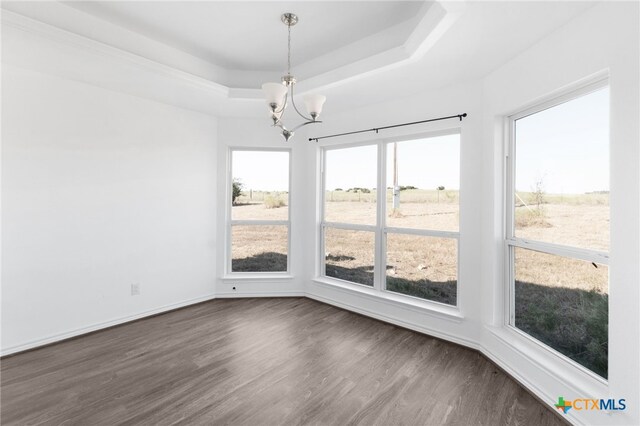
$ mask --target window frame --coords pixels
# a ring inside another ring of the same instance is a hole
[[[504,165],[505,175],[503,201],[504,232],[503,247],[504,271],[503,293],[505,297],[503,311],[503,326],[521,336],[546,352],[562,359],[603,383],[608,383],[606,379],[520,329],[515,326],[515,249],[519,248],[551,255],[597,263],[608,266],[610,272],[609,252],[593,249],[589,249],[516,237],[515,232],[515,187],[517,150],[516,149],[516,121],[521,119],[571,101],[610,86],[608,77],[600,76],[592,80],[548,97],[514,113],[505,117],[504,123],[505,145]]]
[[[229,147],[227,155],[226,211],[225,213],[226,217],[225,236],[226,241],[225,248],[225,277],[241,278],[272,277],[289,276],[291,273],[291,198],[292,152],[291,148],[236,147]],[[233,152],[284,152],[288,154],[288,180],[287,203],[287,220],[234,220],[232,214]],[[235,272],[232,269],[233,251],[232,230],[234,226],[286,226],[287,232],[287,264],[286,271],[275,271]]]
[[[349,286],[353,288],[373,290],[376,294],[421,305],[427,307],[451,312],[459,315],[461,310],[460,273],[460,221],[458,225],[458,231],[445,231],[426,229],[391,227],[386,225],[387,205],[386,199],[387,175],[387,148],[389,144],[393,143],[451,135],[458,135],[460,147],[458,163],[461,164],[462,126],[456,126],[447,128],[395,137],[379,138],[354,143],[327,145],[320,147],[320,177],[318,234],[319,238],[319,252],[316,277],[329,283]],[[387,243],[387,237],[389,233],[395,234],[454,239],[456,246],[456,305],[452,305],[401,293],[391,291],[386,289]],[[352,224],[343,222],[325,222],[326,191],[326,155],[328,151],[373,145],[377,146],[377,161],[376,218],[375,225]],[[326,275],[326,260],[325,233],[327,228],[333,228],[356,231],[368,231],[374,233],[374,275],[373,286],[348,281]],[[461,166],[458,173],[461,174]]]

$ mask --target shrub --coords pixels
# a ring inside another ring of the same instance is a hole
[[[264,202],[265,208],[270,209],[278,208],[282,207],[286,205],[285,201],[282,199],[277,195],[275,196],[271,195],[268,195],[264,198]]]
[[[243,185],[239,179],[233,179],[232,186],[232,204],[235,204],[237,198],[242,194],[243,186]]]

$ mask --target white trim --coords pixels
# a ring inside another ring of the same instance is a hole
[[[230,98],[229,87],[198,76],[189,72],[180,70],[144,57],[109,45],[37,20],[2,8],[2,26],[6,25],[27,33],[33,34],[58,43],[80,49],[128,64],[132,64],[141,69],[180,80],[196,88],[206,91],[224,98]],[[180,54],[187,54],[181,50]]]
[[[386,234],[378,231],[386,226],[386,187],[385,183],[386,179],[386,144],[381,142],[377,144],[377,170],[376,193],[376,220],[375,233],[374,256],[374,288],[378,291],[384,291],[386,288]]]
[[[543,391],[543,389],[538,386],[521,374],[508,363],[504,361],[497,355],[486,347],[482,346],[480,353],[487,357],[491,361],[501,368],[517,382],[533,394],[544,404],[551,410],[555,412],[558,409],[554,406],[554,402],[559,395]],[[547,374],[551,374],[546,367],[539,367],[538,363],[528,356],[523,356],[524,352],[517,351],[513,346],[501,339],[501,342],[529,362],[533,363],[540,368]],[[585,424],[578,420],[575,416],[574,410],[570,410],[568,414],[562,418],[571,424],[580,425]],[[583,391],[579,390],[570,382],[564,383],[574,389],[574,395],[582,395]]]
[[[383,230],[384,233],[388,233],[408,235],[425,236],[439,238],[450,238],[459,240],[460,234],[459,232],[449,231],[441,231],[428,229],[406,228],[389,227],[385,227]]]
[[[235,292],[229,292],[217,293],[216,296],[217,299],[250,298],[258,298],[291,297],[306,297],[305,292],[295,291],[268,291],[264,292],[251,292],[247,293]]]
[[[181,308],[215,299],[218,295],[207,295],[180,302],[163,306],[145,311],[140,313],[94,324],[84,327],[53,335],[43,338],[34,340],[18,345],[7,348],[2,348],[0,356],[5,356],[61,341],[86,334],[147,317]]]
[[[338,222],[323,222],[321,227],[328,228],[343,229],[348,230],[363,231],[374,232],[377,230],[376,225],[369,225],[353,224]]]
[[[604,75],[600,73],[595,76],[589,78],[585,81],[573,86],[573,88],[565,89],[558,93],[544,98],[517,112],[509,115],[509,119],[512,123],[520,119],[543,111],[565,103],[602,89],[609,85],[609,78],[608,74]]]
[[[463,320],[464,316],[458,308],[454,306],[415,297],[408,296],[398,293],[386,291],[382,292],[375,290],[373,287],[334,278],[330,277],[321,277],[313,280],[313,283],[323,285],[344,292],[351,294],[355,294],[372,300],[389,302],[404,309],[434,316],[439,318],[443,315],[448,319],[458,323]],[[312,297],[308,292],[306,297]]]
[[[512,239],[507,239],[506,242],[508,246],[523,248],[543,253],[565,257],[568,257],[591,262],[607,265],[609,264],[609,257],[608,253],[594,250],[584,249],[568,246],[519,238],[514,238]]]
[[[463,338],[458,335],[443,332],[434,328],[426,327],[422,324],[408,321],[374,312],[370,310],[357,307],[339,300],[314,294],[307,294],[306,297],[311,299],[353,312],[391,324],[411,330],[428,336],[437,338],[475,350],[481,351],[480,346],[476,341]],[[421,310],[420,313],[427,315],[431,314],[431,310]],[[439,316],[435,315],[434,317],[440,319],[447,319],[443,316]]]
[[[503,230],[503,241],[509,238],[513,238],[515,234],[515,181],[514,177],[515,155],[515,130],[514,121],[510,118],[505,118],[503,123],[504,127],[503,131],[504,145],[505,152],[502,178],[504,183],[503,186],[504,192],[502,198],[503,204],[500,209],[502,213],[503,222],[504,226]],[[503,256],[503,289],[505,297],[503,308],[503,326],[515,323],[515,287],[511,284],[515,282],[514,267],[515,262],[514,253],[507,244],[502,244]]]
[[[225,274],[220,279],[224,281],[236,281],[241,280],[246,282],[249,281],[275,281],[290,280],[295,278],[292,274],[285,274],[281,272],[266,272],[256,273],[242,272],[238,272],[231,275]]]
[[[400,319],[385,315],[365,309],[360,308],[338,300],[314,294],[306,294],[305,297],[331,305],[375,319],[391,324],[395,325],[433,337],[445,340],[471,349],[480,350],[479,344],[475,341],[462,338],[458,335],[443,332],[417,323],[406,321]],[[423,314],[428,315],[433,312],[427,309],[419,312]],[[433,315],[439,319],[446,319],[445,316]],[[403,303],[403,307],[407,307]]]
[[[355,142],[341,143],[337,143],[333,142],[331,143],[323,142],[318,142],[321,149],[326,153],[327,151],[345,149],[367,146],[376,145],[382,141],[378,136],[364,140]]]
[[[512,325],[508,325],[501,330],[501,333],[496,333],[494,329],[492,333],[505,342],[513,344],[512,343],[515,339],[522,338],[534,345],[535,345],[538,350],[543,351],[563,362],[567,362],[587,377],[588,379],[593,380],[605,386],[608,386],[608,380],[596,374],[569,357],[556,350],[550,346]],[[528,355],[526,351],[522,351],[526,356],[541,367],[541,363]],[[508,337],[506,337],[508,333],[512,334]]]
[[[397,136],[398,137],[391,136],[380,139],[381,143],[387,144],[395,142],[400,142],[420,140],[452,135],[462,135],[462,128],[459,122],[457,125],[441,129],[420,132],[407,135]]]
[[[231,220],[230,223],[231,225],[246,226],[268,226],[266,225],[275,226],[287,226],[290,222],[287,220]]]

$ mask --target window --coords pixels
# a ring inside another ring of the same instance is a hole
[[[608,342],[609,178],[609,92],[603,81],[510,117],[511,139],[508,167],[507,222],[508,289],[510,297],[509,324],[602,377],[607,378]]]
[[[289,207],[289,151],[271,151],[231,150],[230,188],[230,204],[228,241],[227,271],[231,273],[284,273],[289,271],[289,238],[290,230]]]
[[[374,276],[375,238],[377,218],[377,145],[368,145],[356,147],[330,150],[325,150],[324,172],[325,184],[323,229],[325,254],[324,274],[329,277],[369,286],[374,286]]]
[[[457,250],[459,219],[459,134],[388,143],[386,147],[386,225],[385,230],[386,248],[386,290],[455,306],[457,302]]]
[[[370,287],[382,292],[388,292],[456,306],[457,301],[458,237],[459,209],[459,133],[454,133],[396,142],[385,142],[353,147],[325,148],[323,162],[324,192],[322,234],[324,256],[321,271],[324,276]]]

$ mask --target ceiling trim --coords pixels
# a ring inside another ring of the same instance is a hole
[[[54,13],[42,14],[35,8],[13,11],[3,6],[2,23],[39,36],[114,59],[165,76],[177,79],[226,99],[249,101],[262,101],[263,97],[259,88],[242,87],[241,80],[266,80],[277,78],[266,73],[226,70],[209,63],[193,62],[197,59],[184,52],[176,50],[83,12],[62,4],[50,4]],[[409,25],[416,25],[403,44],[352,62],[334,69],[314,75],[314,71],[321,67],[322,62],[328,60],[330,55],[321,56],[298,66],[295,71],[299,75],[312,75],[299,81],[297,94],[313,91],[321,91],[398,67],[419,59],[426,53],[447,30],[464,9],[464,1],[453,6],[437,2],[425,2],[417,16]],[[349,52],[356,51],[365,44],[375,42],[375,38],[396,30],[392,27],[380,33],[368,37],[341,48],[331,54],[349,57]],[[108,43],[121,43],[126,40],[130,48],[121,48]],[[87,26],[92,28],[95,38],[86,36]],[[49,15],[55,16],[55,24],[50,23]],[[237,82],[230,81],[235,74]],[[57,25],[64,25],[65,30]]]
[[[7,26],[63,44],[90,52],[133,65],[146,71],[151,71],[160,75],[180,80],[198,88],[225,98],[229,98],[229,88],[225,86],[204,78],[126,51],[60,28],[7,10],[3,8],[1,21],[3,26]]]

